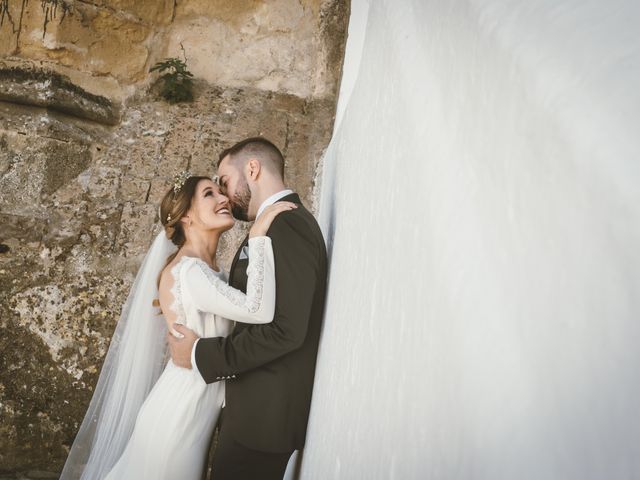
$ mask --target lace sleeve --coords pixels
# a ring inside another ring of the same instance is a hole
[[[187,289],[190,298],[199,310],[216,314],[235,321],[245,323],[262,324],[272,322],[275,308],[275,273],[271,238],[264,236],[249,239],[249,264],[247,270],[247,294],[231,287],[217,276],[204,261],[196,259],[185,267],[183,284],[182,289]]]

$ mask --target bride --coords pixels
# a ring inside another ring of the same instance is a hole
[[[268,207],[250,229],[247,295],[228,286],[217,264],[216,254],[219,236],[234,225],[228,200],[210,178],[184,172],[177,176],[172,187],[163,198],[160,209],[161,220],[164,230],[157,236],[140,269],[124,306],[88,410],[70,451],[60,479],[122,480],[127,479],[201,479],[211,433],[217,421],[224,399],[224,382],[206,384],[197,371],[178,367],[169,360],[164,367],[167,354],[165,338],[167,330],[179,336],[170,326],[174,323],[184,324],[203,337],[229,335],[233,321],[248,323],[267,323],[272,320],[275,306],[275,283],[273,254],[270,240],[266,233],[273,220],[280,212],[296,208],[294,203],[278,202]]]

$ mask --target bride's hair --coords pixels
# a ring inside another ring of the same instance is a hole
[[[164,227],[166,236],[172,243],[178,247],[177,251],[168,257],[165,267],[174,259],[180,248],[184,245],[186,238],[183,226],[180,220],[187,212],[191,206],[192,200],[196,192],[196,187],[201,180],[211,180],[211,177],[201,176],[189,176],[181,186],[174,185],[167,191],[162,200],[160,206],[160,217],[161,222]]]

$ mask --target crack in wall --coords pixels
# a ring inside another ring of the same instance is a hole
[[[27,0],[22,0],[22,4],[21,8],[19,21],[18,24],[18,28],[16,34],[16,47],[15,45],[14,53],[19,53],[20,51],[19,44],[20,40],[20,36],[22,28],[22,24],[23,20],[24,12],[27,2]]]

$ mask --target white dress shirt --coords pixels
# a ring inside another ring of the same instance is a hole
[[[282,198],[293,193],[293,191],[289,189],[285,189],[276,193],[272,195],[262,202],[258,210],[256,216],[256,220],[266,208]]]
[[[289,189],[285,189],[274,194],[269,197],[263,201],[258,210],[256,216],[256,220],[261,214],[265,208],[279,200],[284,197],[293,193],[293,191]],[[199,372],[195,359],[196,346],[199,340],[199,337],[194,343],[191,354],[191,362],[192,368]]]

